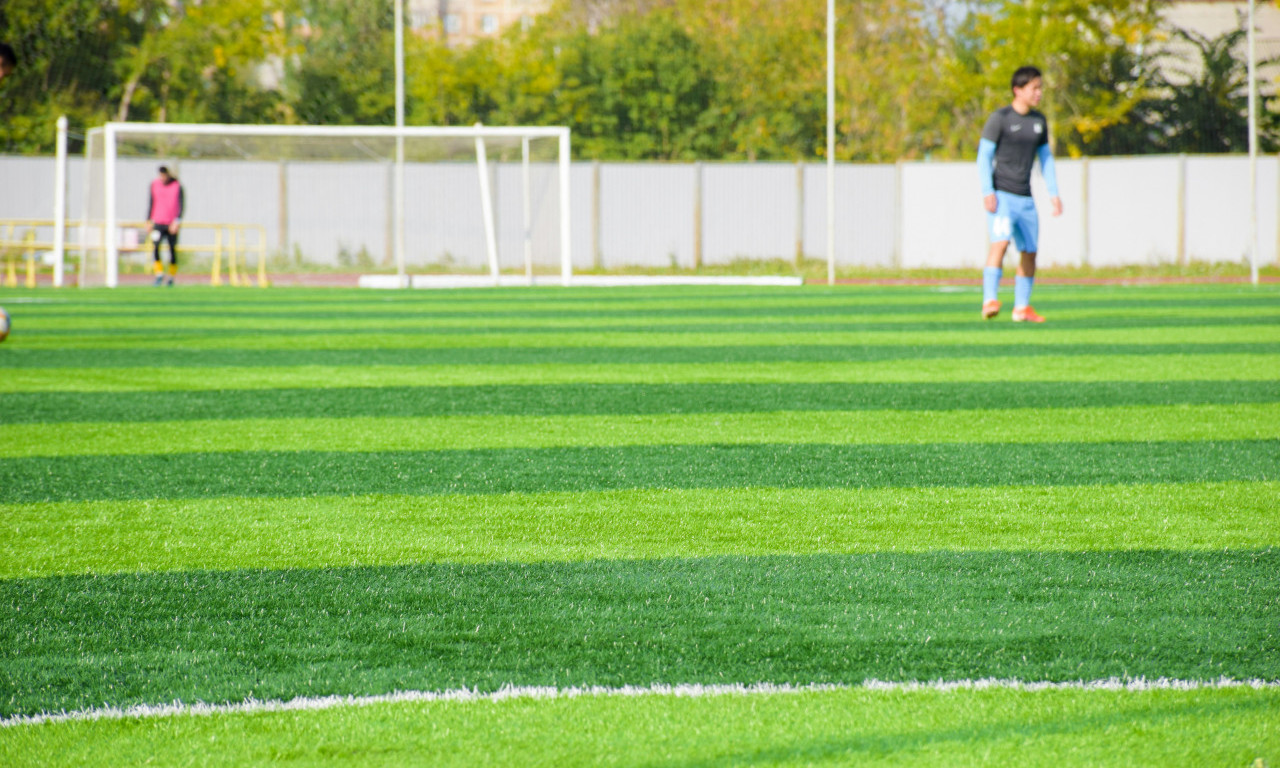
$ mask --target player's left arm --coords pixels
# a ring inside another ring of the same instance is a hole
[[[1052,206],[1054,216],[1061,216],[1063,209],[1062,202],[1060,197],[1056,175],[1056,169],[1052,152],[1047,142],[1040,145],[1038,149],[1038,156],[1040,161],[1042,174],[1051,197],[1050,201]]]
[[[180,184],[179,186],[178,207],[177,216],[169,228],[171,233],[175,235],[178,233],[181,226],[181,222],[185,209],[185,187]]]

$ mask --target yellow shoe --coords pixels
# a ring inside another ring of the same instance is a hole
[[[998,315],[1002,304],[997,300],[986,300],[982,307],[982,317],[985,319],[990,320]]]
[[[1036,312],[1029,304],[1028,306],[1014,309],[1012,315],[1013,322],[1023,322],[1042,323],[1047,320]]]

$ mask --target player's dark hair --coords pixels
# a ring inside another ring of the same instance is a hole
[[[0,42],[0,60],[6,63],[8,67],[13,68],[17,66],[17,56],[13,48],[6,43]]]
[[[1012,77],[1011,84],[1012,89],[1022,88],[1035,79],[1042,78],[1042,72],[1036,67],[1030,65],[1021,67],[1015,71]]]
[[[165,166],[159,166],[158,173],[166,175],[171,175],[169,169]]]

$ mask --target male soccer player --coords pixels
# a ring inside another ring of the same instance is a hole
[[[13,48],[7,44],[0,41],[0,80],[2,80],[16,69],[17,63],[17,57]]]
[[[164,280],[164,269],[161,252],[161,242],[166,239],[169,245],[170,261],[168,285],[172,287],[177,270],[176,244],[185,202],[185,195],[182,185],[169,171],[167,167],[160,166],[159,175],[150,186],[148,225],[153,246],[155,285],[160,286]]]
[[[1036,67],[1023,66],[1012,76],[1013,103],[994,112],[986,122],[979,145],[978,160],[985,209],[988,213],[989,249],[984,274],[983,318],[992,319],[999,313],[998,286],[1003,273],[1002,260],[1011,238],[1022,255],[1015,282],[1015,300],[1012,321],[1041,323],[1045,320],[1029,304],[1035,276],[1038,234],[1038,218],[1030,186],[1030,176],[1035,157],[1039,157],[1043,176],[1051,196],[1053,215],[1058,217],[1062,212],[1046,117],[1035,109],[1042,99],[1042,74]]]

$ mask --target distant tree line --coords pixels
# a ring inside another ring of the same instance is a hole
[[[822,158],[825,152],[825,3],[809,0],[563,0],[528,28],[454,49],[432,35],[410,35],[407,42],[407,121],[414,125],[567,125],[573,129],[576,156],[601,159],[789,161]],[[870,162],[971,157],[985,114],[1009,100],[1008,77],[1017,66],[1034,62],[1046,72],[1046,103],[1059,153],[1068,155],[1243,151],[1247,98],[1240,29],[1214,39],[1161,26],[1157,0],[839,0],[837,159]],[[0,37],[17,47],[22,63],[18,73],[0,83],[0,152],[51,152],[54,119],[65,113],[79,130],[108,120],[307,124],[392,124],[394,120],[393,3],[385,0],[6,0],[0,8]],[[1280,120],[1271,105],[1263,105],[1263,150],[1280,149]],[[1189,61],[1161,60],[1164,44],[1176,37],[1196,52]]]

